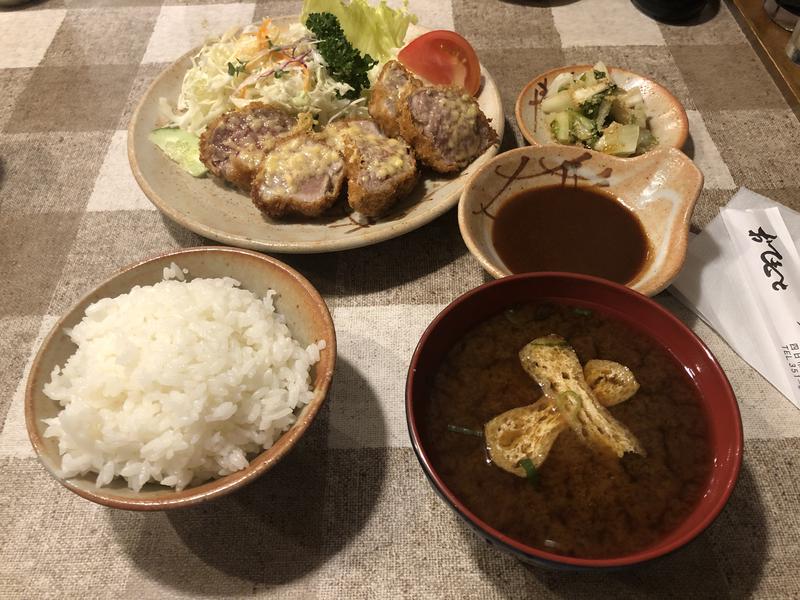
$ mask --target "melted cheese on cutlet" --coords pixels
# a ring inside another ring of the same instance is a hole
[[[466,149],[465,146],[476,146],[479,141],[476,132],[476,121],[478,114],[478,107],[471,97],[464,95],[457,98],[447,95],[441,95],[438,100],[439,105],[451,119],[451,133],[447,141],[447,147],[451,152],[460,149]]]
[[[303,182],[311,178],[328,172],[337,162],[341,162],[341,156],[336,150],[327,144],[320,141],[300,138],[293,138],[278,146],[265,157],[263,164],[265,182],[269,179],[276,183],[282,180],[284,189],[289,193],[297,191]]]
[[[404,166],[410,167],[411,158],[408,153],[408,145],[403,141],[369,130],[357,122],[339,127],[330,137],[339,148],[343,148],[344,142],[348,141],[355,146],[359,154],[359,158],[366,163],[365,167],[370,175],[381,180],[386,179],[400,172]]]
[[[408,167],[410,162],[404,145],[396,140],[391,139],[386,143],[380,145],[389,151],[375,162],[374,169],[369,170],[372,174],[379,179],[385,179],[397,174],[402,170],[404,166]]]
[[[354,139],[354,143],[360,154],[359,158],[364,162],[369,175],[381,180],[386,179],[400,172],[404,166],[410,167],[410,157],[405,143],[397,139],[370,133]]]

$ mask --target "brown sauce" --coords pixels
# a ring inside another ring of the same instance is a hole
[[[563,271],[593,275],[624,284],[630,282],[641,270],[648,255],[648,244],[642,225],[636,216],[614,197],[593,189],[565,186],[549,186],[520,193],[506,201],[499,209],[495,217],[492,232],[493,244],[503,262],[514,273],[542,271]]]
[[[625,555],[648,547],[678,527],[696,505],[707,486],[711,465],[706,416],[694,387],[677,361],[648,338],[620,322],[597,314],[578,314],[572,307],[549,304],[531,304],[497,315],[468,332],[448,353],[436,375],[430,399],[420,423],[420,435],[436,472],[467,508],[491,526],[521,542],[551,552],[583,558],[607,558]],[[516,353],[532,339],[552,333],[565,337],[575,349],[582,364],[593,358],[611,359],[630,367],[640,384],[640,390],[632,398],[609,409],[613,416],[630,428],[644,446],[647,457],[627,453],[621,459],[588,449],[569,429],[560,434],[545,462],[540,466],[538,486],[487,463],[483,439],[448,431],[448,424],[482,431],[485,423],[505,410],[534,403],[542,392],[521,367]]]

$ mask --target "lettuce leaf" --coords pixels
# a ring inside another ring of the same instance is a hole
[[[377,6],[371,6],[367,0],[352,0],[346,4],[341,0],[305,0],[300,20],[304,25],[310,13],[331,13],[336,16],[349,42],[363,54],[367,54],[383,62],[394,57],[394,50],[402,46],[409,24],[418,22],[416,16],[406,10],[407,1],[402,8],[393,9],[387,5],[386,0],[381,0]]]

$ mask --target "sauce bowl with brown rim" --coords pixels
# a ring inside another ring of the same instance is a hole
[[[641,226],[645,240],[646,252],[639,270],[625,285],[645,295],[652,296],[666,288],[677,275],[685,260],[691,215],[703,184],[703,175],[689,158],[675,148],[662,148],[634,158],[620,158],[578,147],[548,145],[519,148],[499,155],[476,172],[465,186],[458,208],[459,227],[465,243],[470,251],[495,279],[511,275],[512,271],[501,258],[493,238],[497,213],[510,200],[523,193],[555,187],[585,189],[613,197],[635,216]],[[566,230],[558,242],[567,245],[577,243]],[[528,251],[535,253],[537,249],[534,243]],[[582,215],[576,214],[569,218],[580,219]],[[555,267],[544,270],[566,270]]]

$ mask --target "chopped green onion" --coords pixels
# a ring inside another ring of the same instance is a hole
[[[475,430],[463,427],[447,424],[447,430],[451,432],[465,435],[469,435],[477,437],[483,437],[484,435],[482,431]]]
[[[535,466],[530,458],[525,458],[519,461],[518,465],[524,469],[526,473],[526,476],[529,481],[534,487],[538,487],[539,483],[539,475],[537,470]]]
[[[574,313],[581,316],[591,316],[593,313],[593,311],[589,309],[579,308],[577,307],[573,309]]]

